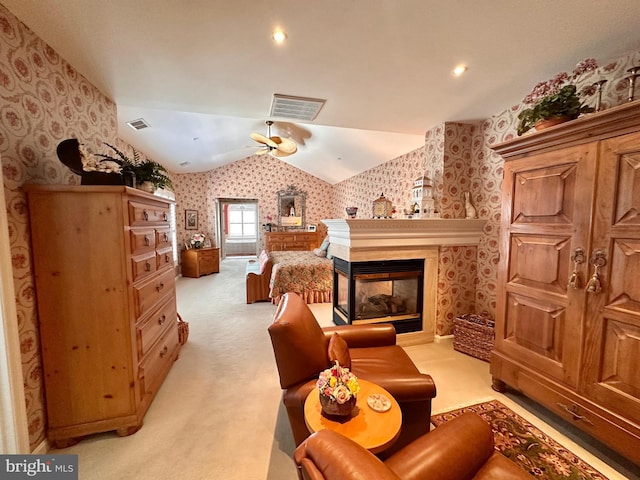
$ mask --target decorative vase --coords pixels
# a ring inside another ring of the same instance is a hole
[[[199,249],[203,248],[204,244],[204,242],[194,242],[193,245],[194,249]]]
[[[544,120],[540,120],[533,125],[536,131],[542,130],[568,121],[572,120],[571,116],[565,115],[563,116],[554,117]]]
[[[154,193],[155,191],[155,187],[153,183],[151,182],[143,182],[139,184],[138,183],[137,188],[140,190],[150,193]]]
[[[351,218],[356,218],[358,207],[346,207],[346,212],[350,219]]]
[[[319,393],[319,397],[322,410],[323,413],[328,416],[345,417],[351,416],[356,405],[356,397],[352,396],[349,400],[342,404],[333,399],[329,396]]]

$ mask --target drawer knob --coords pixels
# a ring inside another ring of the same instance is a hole
[[[168,216],[166,212],[163,212],[163,220],[166,221],[168,220]]]
[[[159,325],[163,325],[165,323],[166,319],[166,315],[163,314],[159,319],[158,317],[158,323]]]
[[[165,262],[168,263],[170,262],[170,258],[169,254],[165,254]]]
[[[144,240],[144,242],[145,246],[149,246],[150,244],[150,239],[148,235],[145,235]]]
[[[147,211],[145,210],[143,210],[143,219],[146,221],[150,220],[149,219],[149,215]]]
[[[145,264],[145,271],[149,272],[151,269],[151,264],[147,261]]]
[[[160,358],[163,358],[168,352],[168,348],[166,345],[161,351],[159,354]]]
[[[164,283],[160,283],[156,285],[156,289],[159,293],[164,287]]]
[[[169,240],[168,234],[166,233],[164,233],[164,242],[168,242]]]

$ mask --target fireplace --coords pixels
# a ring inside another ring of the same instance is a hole
[[[334,256],[333,321],[338,324],[392,323],[398,333],[422,331],[424,259],[392,260],[349,262]]]
[[[392,322],[398,331],[397,342],[403,346],[422,344],[434,341],[437,309],[438,259],[440,246],[478,244],[485,220],[471,219],[327,219],[321,221],[327,226],[330,243],[329,252],[338,266],[334,271],[334,297],[333,322],[339,324],[352,324],[382,322]],[[378,271],[372,272],[363,271],[357,272],[358,278],[354,279],[352,271],[356,266],[374,264]],[[399,272],[379,271],[380,264],[385,270],[389,266],[404,265]],[[413,294],[405,294],[406,287],[416,287],[415,301]],[[384,275],[388,277],[372,277],[368,280],[366,275]],[[358,286],[365,287],[364,292],[356,293]],[[404,302],[403,311],[394,302]],[[422,271],[420,278],[410,272]],[[399,296],[406,297],[402,300],[392,299]],[[375,313],[378,308],[384,313]],[[374,287],[383,289],[370,291]],[[396,261],[409,262],[395,264]],[[356,318],[358,310],[361,316]]]

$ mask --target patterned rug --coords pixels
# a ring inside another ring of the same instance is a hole
[[[568,479],[573,480],[607,480],[607,478],[581,459],[497,400],[492,400],[432,416],[431,420],[435,427],[463,413],[471,411],[477,413],[491,425],[495,436],[495,449],[537,478],[556,480]]]

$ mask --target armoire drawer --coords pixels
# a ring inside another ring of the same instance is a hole
[[[154,224],[160,224],[164,223],[168,224],[170,211],[169,209],[158,206],[130,201],[129,204],[129,221],[131,226],[136,226]]]
[[[158,270],[158,265],[156,259],[156,253],[152,251],[141,255],[131,257],[132,273],[132,277],[134,282],[142,279],[154,273]]]
[[[143,359],[140,365],[138,374],[140,382],[140,387],[141,399],[148,395],[153,395],[157,392],[157,387],[162,381],[166,373],[169,369],[176,356],[176,352],[179,347],[177,324],[174,323],[164,334]]]
[[[156,235],[156,249],[163,249],[172,246],[171,235],[169,227],[161,227],[155,229]]]
[[[139,254],[155,250],[156,246],[156,235],[154,229],[131,229],[130,231],[131,251],[132,255],[139,255]]]
[[[160,336],[177,321],[177,311],[175,299],[172,295],[168,300],[149,316],[140,322],[137,327],[138,350],[140,359],[146,355]]]
[[[172,247],[170,247],[160,250],[156,250],[156,257],[157,269],[159,270],[167,266],[174,266],[174,260]]]
[[[138,318],[150,310],[162,300],[165,296],[174,294],[175,290],[175,273],[173,269],[169,269],[150,279],[134,286],[134,295],[136,310],[136,318]]]

